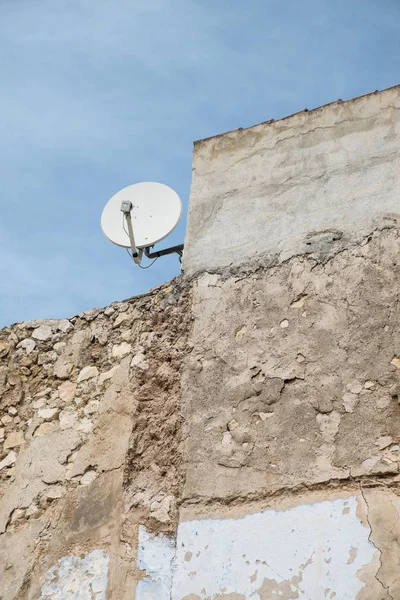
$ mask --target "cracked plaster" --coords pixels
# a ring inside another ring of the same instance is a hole
[[[361,245],[356,244],[322,262],[314,256],[296,257],[282,265],[244,275],[243,266],[239,280],[233,276],[226,279],[217,274],[203,274],[194,282],[194,347],[184,374],[183,395],[187,432],[186,451],[190,465],[185,486],[185,498],[194,498],[244,496],[254,493],[267,493],[335,480],[347,480],[378,474],[398,475],[399,469],[399,404],[396,391],[400,372],[390,361],[399,354],[397,327],[400,318],[396,287],[393,283],[399,276],[400,239],[398,228],[377,230]],[[379,448],[379,439],[389,437],[394,441],[386,448]],[[233,418],[240,435],[236,439],[229,425]],[[273,381],[281,381],[275,392],[270,392]],[[290,325],[283,329],[279,325],[285,317]],[[348,402],[348,394],[352,394],[351,413]],[[301,295],[302,305],[293,307]]]
[[[306,254],[324,246],[331,240],[337,246],[358,239],[373,228],[374,220],[386,214],[398,213],[398,190],[400,174],[398,139],[400,128],[400,85],[389,89],[345,102],[339,101],[312,111],[304,111],[278,121],[271,121],[197,142],[194,151],[192,184],[183,262],[185,273],[191,276],[205,270],[227,268],[266,255],[284,260],[299,253]]]
[[[398,291],[400,243],[398,200],[399,87],[344,103],[340,102],[309,112],[199,142],[195,145],[193,185],[184,259],[185,275],[142,296],[58,321],[40,320],[15,324],[0,332],[0,600],[36,600],[50,582],[64,596],[71,565],[81,565],[94,553],[109,558],[107,579],[97,593],[114,600],[127,600],[151,588],[145,586],[161,573],[178,600],[237,600],[298,597],[313,572],[317,540],[332,536],[336,550],[344,540],[346,548],[324,565],[317,592],[309,591],[307,600],[338,600],[335,585],[342,600],[392,600],[400,597],[399,570],[398,500],[400,457],[400,352]],[[257,542],[271,558],[240,581],[240,548],[260,537],[263,528],[273,533]],[[280,543],[295,565],[283,578],[267,570]],[[196,546],[203,537],[215,544],[203,563]],[[150,550],[161,541],[166,555],[149,566]],[[60,580],[53,576],[57,565],[66,567]],[[332,576],[340,564],[349,577]],[[310,553],[297,560],[306,539]],[[213,567],[219,572],[207,581]],[[147,597],[159,600],[158,591]]]

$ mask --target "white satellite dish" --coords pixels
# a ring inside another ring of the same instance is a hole
[[[144,182],[127,186],[115,194],[107,203],[102,213],[101,220],[101,227],[104,234],[112,243],[125,248],[132,248],[132,257],[136,263],[140,263],[144,251],[149,258],[157,258],[162,255],[177,252],[181,257],[183,245],[153,253],[149,252],[149,248],[169,235],[178,224],[182,211],[182,203],[177,193],[169,187],[163,184],[152,182]]]

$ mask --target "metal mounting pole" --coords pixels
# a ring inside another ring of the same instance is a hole
[[[132,258],[135,264],[140,264],[142,257],[143,253],[143,249],[137,250],[134,235],[132,224],[131,214],[132,204],[130,201],[122,201],[121,206],[121,212],[123,212],[127,222],[130,242],[132,254]]]
[[[126,218],[132,254],[132,258],[135,264],[140,264],[144,252],[146,257],[151,259],[155,259],[169,254],[176,253],[178,254],[181,263],[183,253],[184,245],[182,244],[156,251],[151,252],[150,249],[154,247],[152,246],[137,249],[132,225],[131,212],[133,205],[129,200],[122,201],[120,210]]]
[[[126,212],[125,215],[128,227],[130,242],[131,243],[132,257],[134,261],[136,264],[140,264],[142,257],[143,253],[143,249],[138,249],[137,251],[136,247],[132,223],[130,210],[127,214]]]

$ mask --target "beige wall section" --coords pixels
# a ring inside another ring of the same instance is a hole
[[[194,285],[194,316],[193,349],[185,372],[182,389],[187,431],[187,458],[189,465],[185,489],[186,499],[225,498],[274,493],[333,481],[369,478],[378,474],[397,477],[400,462],[400,354],[398,284],[400,277],[400,247],[399,228],[377,230],[360,243],[342,251],[325,263],[310,255],[292,258],[283,265],[253,272],[251,263],[234,276],[202,274]]]
[[[181,464],[180,369],[182,360],[187,351],[190,317],[189,288],[182,280],[176,280],[145,296],[59,321],[38,321],[16,324],[0,332],[0,600],[73,599],[133,599],[136,581],[142,579],[136,565],[138,524],[144,525],[151,531],[174,531],[177,523],[177,501],[180,497],[183,478]]]
[[[302,112],[282,120],[260,124],[245,130],[238,130],[197,142],[194,149],[193,174],[184,259],[184,273],[191,275],[202,270],[216,269],[248,260],[252,257],[268,255],[285,259],[294,254],[311,252],[325,242],[341,238],[353,240],[371,230],[375,219],[389,213],[399,214],[400,161],[398,136],[400,131],[400,86],[345,102],[338,102],[307,112]]]
[[[172,600],[249,600],[294,599],[395,600],[400,592],[398,577],[400,546],[397,537],[399,525],[400,443],[400,339],[399,335],[400,223],[394,217],[386,219],[359,242],[331,249],[328,257],[322,252],[292,257],[284,263],[268,267],[254,260],[220,273],[203,273],[193,280],[193,349],[186,360],[182,383],[182,393],[187,471],[179,523],[176,567],[172,588]],[[347,520],[346,494],[351,494],[363,509],[350,511],[354,520]],[[298,563],[299,554],[307,545],[308,551]],[[254,520],[246,517],[255,512]]]

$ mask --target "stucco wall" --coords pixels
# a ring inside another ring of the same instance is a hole
[[[240,129],[195,143],[193,175],[184,260],[185,273],[192,274],[204,270],[216,269],[265,255],[283,260],[297,253],[308,253],[333,240],[357,240],[372,229],[376,220],[387,214],[398,213],[398,191],[400,182],[399,134],[400,130],[400,86],[345,102],[339,101],[312,111],[304,111],[282,120],[264,123],[244,130]]]
[[[400,598],[400,474],[400,303],[400,198],[398,188],[400,143],[398,113],[399,87],[344,103],[337,103],[275,123],[229,133],[196,144],[184,275],[143,296],[62,320],[14,324],[0,333],[0,599],[159,600],[393,600]]]
[[[172,600],[210,598],[226,598],[238,600],[253,598],[268,600],[275,597],[289,600],[293,598],[354,598],[363,587],[363,578],[370,565],[380,554],[368,540],[369,528],[364,522],[364,503],[360,496],[351,496],[322,502],[317,501],[289,508],[270,509],[236,518],[211,518],[182,521],[178,526],[176,559],[170,570],[172,574],[171,596],[164,595]],[[159,535],[153,542],[161,542]]]

